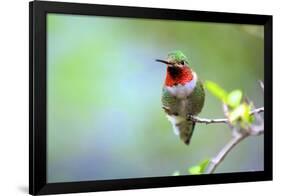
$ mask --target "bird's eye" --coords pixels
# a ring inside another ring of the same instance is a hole
[[[183,65],[186,63],[182,60],[181,63]]]

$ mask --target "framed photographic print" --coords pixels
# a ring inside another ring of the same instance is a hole
[[[50,194],[145,188],[272,180],[272,16],[264,15],[243,14],[133,7],[53,2],[33,1],[29,3],[30,15],[30,164],[30,194]]]

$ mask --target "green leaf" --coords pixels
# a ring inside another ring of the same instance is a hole
[[[227,105],[232,106],[230,107],[234,108],[240,105],[242,98],[242,91],[240,90],[235,90],[231,92],[230,92],[227,97]]]
[[[202,161],[199,165],[193,166],[188,169],[188,172],[193,175],[198,175],[204,173],[204,172],[208,165],[210,161],[209,159],[206,159]]]
[[[190,167],[188,171],[189,171],[189,173],[193,175],[197,175],[201,174],[201,167],[199,166],[194,166]]]
[[[173,172],[172,176],[179,176],[180,174],[181,173],[177,170]]]
[[[215,82],[209,81],[205,81],[205,86],[207,90],[211,92],[211,93],[222,101],[225,102],[227,101],[227,92],[223,89],[217,84]]]
[[[206,159],[202,161],[200,165],[201,169],[202,174],[203,173],[207,167],[209,165],[210,161],[209,159]]]
[[[251,106],[250,105],[246,103],[243,103],[237,107],[230,113],[229,118],[230,122],[232,122],[232,123],[238,120],[241,120],[241,124],[243,128],[244,127],[252,123],[254,119],[255,118],[251,115],[250,114],[251,110]]]
[[[252,115],[250,115],[251,110],[251,106],[248,104],[245,103],[243,104],[245,108],[244,111],[244,112],[242,116],[242,120],[244,124],[245,123],[247,125],[251,124],[253,122],[254,118]]]

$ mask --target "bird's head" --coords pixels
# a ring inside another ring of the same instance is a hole
[[[168,67],[175,68],[183,68],[184,66],[188,66],[187,57],[180,51],[173,51],[168,54],[168,58],[166,60],[156,59],[157,62],[165,63]]]
[[[180,51],[174,51],[169,53],[167,59],[165,60],[156,59],[157,62],[159,62],[163,63],[167,65],[167,72],[165,81],[165,85],[168,86],[172,86],[180,84],[183,85],[187,83],[191,82],[194,77],[194,73],[189,66],[187,61],[187,57]]]

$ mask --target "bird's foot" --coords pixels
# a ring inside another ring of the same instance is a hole
[[[192,114],[187,114],[187,120],[193,121],[192,120],[194,119]]]

